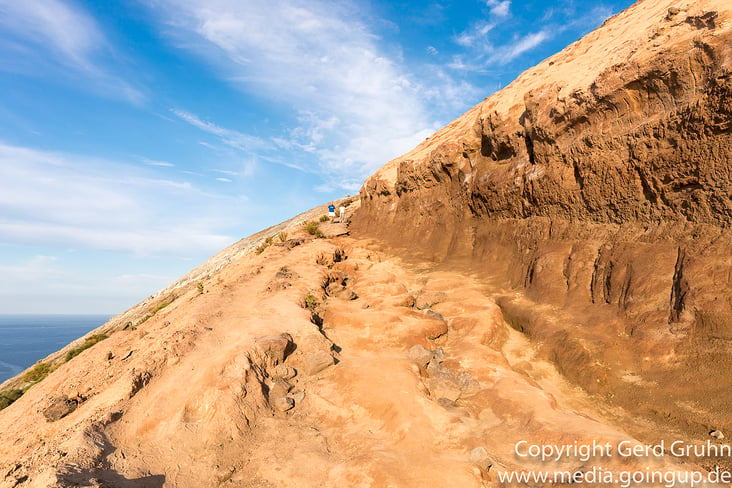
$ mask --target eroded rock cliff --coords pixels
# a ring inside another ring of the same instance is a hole
[[[732,386],[718,372],[729,365],[728,351],[732,334],[732,232],[732,4],[724,0],[642,1],[612,18],[594,32],[538,65],[400,158],[395,159],[366,181],[361,191],[362,208],[353,225],[358,232],[376,236],[396,246],[413,248],[441,261],[469,257],[472,270],[521,292],[520,297],[508,293],[501,302],[505,314],[517,328],[542,342],[559,368],[586,389],[615,397],[618,401],[701,428],[716,422],[730,422],[725,401],[714,392]],[[717,414],[696,416],[680,404],[699,401]],[[551,305],[557,320],[547,320],[536,306]],[[674,399],[659,407],[659,397]]]

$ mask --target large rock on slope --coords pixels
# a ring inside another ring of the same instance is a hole
[[[621,368],[668,373],[698,371],[686,392],[689,402],[709,391],[701,386],[729,361],[726,351],[732,336],[732,255],[732,189],[732,3],[726,0],[642,0],[580,40],[526,72],[505,89],[492,96],[400,158],[391,161],[366,181],[361,191],[362,207],[354,219],[354,232],[380,237],[398,246],[410,246],[438,259],[469,256],[476,270],[497,277],[523,292],[526,299],[572,313],[549,322],[507,299],[503,309],[512,325],[547,344],[560,369],[591,391],[617,391]],[[648,365],[648,357],[664,358]],[[669,386],[661,377],[651,380]]]

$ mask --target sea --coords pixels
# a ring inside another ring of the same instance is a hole
[[[0,383],[16,375],[39,360],[60,349],[74,340],[107,322],[111,316],[101,315],[0,315]]]

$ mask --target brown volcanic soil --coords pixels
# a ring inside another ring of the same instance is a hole
[[[0,487],[90,486],[137,487],[239,486],[243,487],[362,486],[386,487],[497,486],[497,472],[519,469],[547,469],[547,465],[515,457],[515,442],[568,444],[633,440],[624,426],[647,431],[619,409],[612,410],[564,380],[552,363],[542,359],[528,338],[507,325],[494,297],[498,290],[466,272],[450,267],[401,259],[382,250],[377,242],[344,236],[345,225],[323,223],[328,239],[312,239],[299,226],[288,228],[288,241],[242,256],[201,281],[204,292],[196,285],[176,289],[177,299],[131,329],[110,331],[111,336],[60,367],[0,414]],[[571,470],[644,468],[644,460],[593,459],[586,463],[569,456],[550,468]],[[76,410],[50,422],[43,413],[61,397],[83,399]],[[668,460],[660,468],[681,469]]]
[[[369,178],[361,190],[362,208],[354,220],[354,234],[375,236],[398,249],[406,247],[423,257],[447,263],[468,261],[467,269],[512,291],[496,298],[508,323],[540,345],[541,353],[575,384],[637,414],[663,422],[693,436],[716,429],[731,430],[732,277],[732,192],[732,3],[726,0],[645,0],[614,17],[591,34],[521,75],[516,81]]]

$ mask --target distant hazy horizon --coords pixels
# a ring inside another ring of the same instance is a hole
[[[80,314],[0,314],[0,383],[18,374],[38,361],[61,348],[90,331],[104,324],[110,319],[112,315]]]

